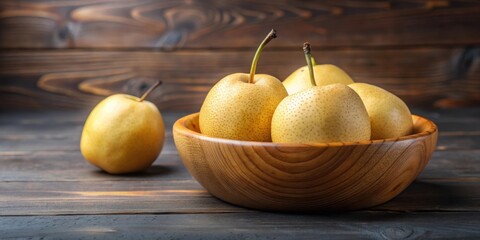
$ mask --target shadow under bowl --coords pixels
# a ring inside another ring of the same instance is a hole
[[[436,146],[438,134],[437,126],[430,120],[413,115],[414,128],[413,134],[399,138],[356,142],[346,142],[307,144],[292,144],[265,142],[256,142],[224,139],[211,137],[201,134],[199,128],[199,114],[195,113],[177,120],[173,127],[174,140],[182,161],[192,176],[207,190],[216,197],[232,204],[259,210],[292,212],[305,211],[344,211],[368,208],[387,202],[407,188],[421,172],[428,162]]]

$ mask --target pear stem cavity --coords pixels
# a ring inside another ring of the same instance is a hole
[[[311,55],[311,50],[310,43],[306,42],[305,42],[303,46],[303,48],[307,64],[309,71],[310,79],[312,86],[316,86],[316,84],[314,76],[312,59],[313,59]]]
[[[161,82],[163,81],[158,81],[153,85],[143,94],[139,100],[139,102],[143,102],[150,93],[156,88],[163,83]]]
[[[250,71],[250,77],[248,83],[253,83],[256,70],[257,63],[259,58],[259,56],[265,46],[273,39],[277,37],[275,28],[274,30],[273,28],[262,42],[258,48],[254,56],[254,59],[253,59]]]

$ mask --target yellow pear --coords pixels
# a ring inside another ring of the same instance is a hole
[[[84,126],[80,143],[81,152],[87,161],[105,171],[112,174],[119,174],[139,171],[148,168],[156,159],[161,151],[164,143],[165,131],[163,119],[160,112],[154,104],[143,99],[160,83],[157,83],[151,88],[140,98],[134,96],[123,94],[116,94],[108,97],[100,102],[92,111],[88,117]]]
[[[306,42],[304,48],[309,69],[310,79],[314,86],[302,91],[289,96],[282,100],[274,113],[272,120],[272,141],[282,143],[314,143],[337,142],[347,142],[369,140],[371,132],[368,114],[358,94],[346,85],[340,83],[323,86],[315,86],[314,74],[312,67],[310,53],[310,45]]]
[[[260,45],[255,54],[251,67],[250,74],[244,73],[235,73],[227,76],[220,80],[209,92],[201,108],[199,118],[199,124],[202,134],[213,137],[251,141],[271,141],[271,118],[278,104],[282,99],[288,95],[280,80],[272,76],[263,74],[255,74],[256,65],[260,54],[264,46],[272,39],[276,37],[276,33],[273,29]]]
[[[412,132],[413,124],[411,113],[407,105],[399,98],[393,94],[379,87],[364,83],[355,83],[349,85],[361,98],[366,108],[370,118],[371,124],[371,139],[380,139],[395,138],[407,135]]]
[[[354,83],[348,74],[338,67],[334,65],[329,64],[325,64],[319,65],[314,64],[313,68],[315,79],[316,86],[323,86],[336,83],[341,83],[346,85]],[[309,79],[309,73],[308,66],[303,66],[298,69],[291,74],[283,81],[283,85],[284,85],[289,95],[293,94],[312,87],[312,85]]]

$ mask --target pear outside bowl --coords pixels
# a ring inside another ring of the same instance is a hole
[[[344,211],[368,208],[387,202],[407,188],[421,172],[428,162],[436,146],[438,134],[436,125],[428,119],[413,115],[414,127],[413,135],[392,139],[355,142],[322,143],[316,144],[283,144],[267,142],[253,142],[223,139],[205,136],[200,133],[198,120],[200,116],[196,113],[177,120],[173,127],[174,140],[183,163],[196,180],[215,197],[236,205],[255,209],[271,211]]]

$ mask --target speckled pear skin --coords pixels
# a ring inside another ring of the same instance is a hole
[[[364,83],[355,83],[349,85],[361,98],[366,108],[370,118],[372,131],[371,136],[372,140],[381,139],[395,138],[408,135],[412,132],[413,126],[413,121],[411,117],[411,113],[408,107],[400,98],[389,92],[379,87]]]
[[[338,67],[334,65],[328,64],[322,64],[313,66],[315,81],[317,86],[323,86],[336,83],[341,83],[346,85],[350,84],[354,82],[348,74]],[[283,85],[284,85],[289,95],[305,90],[309,88],[313,87],[310,81],[309,71],[307,66],[303,66],[298,69],[291,74],[283,81]]]
[[[278,106],[273,116],[272,123],[272,141],[280,143],[318,143],[341,142],[352,142],[370,140],[371,131],[369,118],[366,110],[359,96],[350,88],[346,85],[342,84],[333,84],[321,87],[311,87],[311,88],[286,97]]]
[[[139,98],[124,94],[115,94],[101,101],[92,111],[89,115],[83,128],[80,143],[81,152],[87,161],[109,173],[114,174],[122,174],[140,171],[149,167],[157,158],[160,153],[164,143],[165,135],[165,128],[162,116],[155,104],[147,101],[139,101]]]
[[[253,83],[248,83],[249,78],[249,74],[241,73],[236,73],[227,76],[220,80],[209,92],[201,108],[199,120],[201,133],[211,137],[250,141],[257,141],[266,142],[271,141],[271,122],[272,116],[277,106],[288,94],[281,82],[276,78],[272,76],[264,74],[256,74]]]

